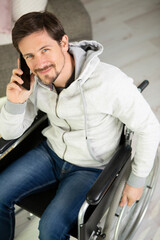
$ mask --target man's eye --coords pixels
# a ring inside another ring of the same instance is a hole
[[[48,51],[50,49],[43,49],[42,51],[43,53]]]
[[[30,59],[34,56],[31,54],[29,56],[28,54],[25,58],[26,60],[29,59]]]

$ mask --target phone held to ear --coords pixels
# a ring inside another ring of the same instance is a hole
[[[22,85],[26,90],[30,90],[30,70],[26,63],[25,59],[23,57],[21,53],[20,56],[20,68],[23,72],[23,75],[22,73],[21,77],[24,82]]]

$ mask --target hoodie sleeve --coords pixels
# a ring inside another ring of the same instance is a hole
[[[160,139],[160,127],[159,123],[151,109],[149,105],[143,97],[143,95],[139,92],[137,88],[132,82],[130,78],[125,75],[126,74],[121,73],[118,79],[116,89],[116,95],[114,103],[114,111],[113,115],[119,119],[122,122],[131,130],[135,133],[136,137],[136,145],[135,154],[132,166],[132,171],[130,176],[128,180],[128,184],[134,187],[140,187],[144,186],[146,178],[149,174],[153,166],[154,161]]]
[[[6,140],[15,139],[21,136],[33,122],[36,115],[34,110],[34,106],[30,99],[28,101],[23,104],[17,104],[13,103],[8,100],[6,102],[2,108],[1,110],[0,117],[0,135]]]

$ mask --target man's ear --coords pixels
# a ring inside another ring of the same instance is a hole
[[[62,38],[61,43],[60,41],[61,46],[63,49],[63,50],[67,52],[68,50],[68,48],[69,40],[67,35],[64,35]]]

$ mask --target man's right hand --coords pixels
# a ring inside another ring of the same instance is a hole
[[[7,86],[6,94],[9,101],[13,103],[21,104],[25,102],[29,97],[32,92],[33,87],[34,83],[34,76],[35,75],[31,74],[31,84],[30,89],[29,91],[22,87],[23,81],[20,76],[23,74],[23,71],[19,68],[13,70],[10,83]]]

